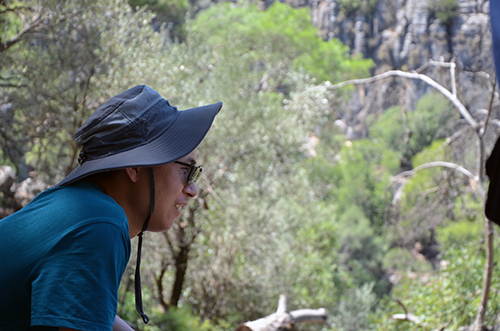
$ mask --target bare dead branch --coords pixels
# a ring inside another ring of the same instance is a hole
[[[282,314],[287,312],[288,311],[287,302],[287,297],[284,295],[280,295],[278,304],[278,308],[276,312],[278,314]]]
[[[4,82],[0,83],[0,87],[11,88],[23,88],[28,86],[25,84],[17,84],[3,83]],[[0,77],[0,80],[2,80],[5,78]]]
[[[449,145],[459,137],[467,132],[470,128],[468,127],[464,127],[456,132],[451,136],[446,139],[445,145],[447,146]]]
[[[408,311],[404,304],[397,298],[394,300],[402,307],[405,312],[405,314],[408,314]]]
[[[330,327],[327,322],[327,316],[328,314],[325,308],[321,308],[317,309],[305,309],[295,310],[289,313],[296,323],[321,323],[325,324]]]
[[[288,312],[287,305],[287,299],[285,295],[280,295],[277,312],[263,318],[253,321],[247,322],[239,326],[236,330],[239,331],[267,331],[290,330],[292,329],[295,323],[321,323],[327,325],[330,329],[330,326],[327,321],[328,314],[325,308],[313,309],[302,309]]]
[[[16,5],[14,8],[9,6],[5,1],[0,1],[0,6],[1,6],[5,7],[0,10],[0,14],[3,14],[8,12],[12,12],[17,13],[21,10],[29,10],[30,8],[31,7],[20,4],[16,4]]]
[[[456,64],[453,62],[435,61],[431,59],[419,68],[415,70],[415,72],[420,74],[424,71],[431,66],[435,66],[449,68],[450,72],[451,89],[451,93],[456,96],[456,83],[455,74]]]
[[[453,104],[460,114],[474,130],[478,130],[479,124],[475,121],[466,108],[454,94],[428,76],[414,72],[406,72],[398,70],[392,70],[381,74],[363,79],[355,79],[342,82],[337,84],[324,86],[328,90],[336,90],[351,85],[367,84],[394,76],[410,79],[417,79],[422,81],[434,88],[448,99]]]
[[[405,313],[403,314],[395,314],[391,316],[392,319],[404,321],[408,321],[418,324],[420,323],[420,319],[414,315],[408,312],[407,308],[404,305],[400,300],[396,298],[395,301],[404,309]]]
[[[455,70],[456,66],[455,63],[449,63],[453,65],[451,66],[450,67],[450,77],[452,88],[452,94],[456,96],[456,87]]]
[[[490,119],[489,122],[490,123],[498,127],[500,127],[500,121],[496,119]]]
[[[457,171],[461,173],[469,178],[478,184],[480,194],[484,199],[485,195],[485,192],[483,187],[479,180],[479,177],[475,175],[470,171],[461,166],[450,162],[438,161],[433,161],[435,162],[430,162],[417,167],[411,170],[403,172],[393,177],[391,181],[391,185],[398,183],[402,184],[398,189],[394,196],[392,203],[393,205],[398,202],[402,194],[403,189],[407,182],[407,178],[414,176],[418,172],[422,170],[427,169],[434,167],[443,167],[452,169]]]
[[[393,182],[398,181],[404,177],[410,177],[414,175],[418,172],[422,170],[434,167],[444,167],[452,169],[457,171],[477,182],[479,178],[471,172],[463,167],[456,164],[450,162],[438,161],[433,161],[435,162],[430,162],[417,167],[411,170],[403,172],[399,174],[393,178]]]

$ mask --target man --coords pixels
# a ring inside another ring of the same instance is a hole
[[[146,324],[149,320],[142,310],[140,279],[140,268],[142,237],[144,231],[167,231],[190,200],[198,194],[195,182],[201,173],[201,167],[196,165],[196,148],[205,136],[221,107],[221,103],[180,111],[173,107],[154,90],[143,85],[134,87],[112,98],[95,111],[75,135],[78,144],[82,146],[78,167],[57,185],[39,195],[23,209],[0,221],[0,254],[3,266],[0,270],[0,330],[132,330],[126,323],[116,317],[118,287],[130,256],[130,239],[139,236],[136,272],[136,307]]]

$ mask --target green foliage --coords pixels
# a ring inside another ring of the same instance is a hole
[[[195,258],[202,267],[193,273],[194,278],[190,285],[192,293],[207,292],[207,286],[218,278],[226,293],[231,293],[221,298],[217,290],[212,294],[217,298],[226,302],[224,310],[216,315],[241,317],[230,324],[234,325],[249,319],[259,318],[274,311],[279,294],[286,293],[290,299],[290,308],[297,307],[332,306],[337,295],[339,283],[335,282],[333,271],[336,259],[336,243],[333,235],[337,227],[331,206],[319,203],[312,197],[301,174],[280,175],[281,180],[270,180],[277,175],[271,173],[262,179],[266,182],[268,195],[257,195],[258,189],[243,185],[238,198],[229,204],[225,203],[223,209],[210,215],[210,220],[205,229],[207,234],[203,236],[201,243],[210,247],[208,251],[203,246],[199,248],[200,255]],[[225,263],[229,263],[228,267],[234,271],[231,279],[221,279],[216,270],[222,268]],[[192,304],[204,309],[211,300],[206,299],[201,302],[193,302]],[[227,202],[230,198],[224,190],[218,190],[219,197]],[[289,194],[277,194],[271,192],[285,192]],[[227,253],[234,258],[226,258]]]
[[[207,320],[201,322],[198,316],[193,315],[191,311],[184,307],[182,308],[170,308],[166,313],[157,314],[158,318],[155,320],[154,327],[149,328],[145,328],[145,331],[149,330],[154,331],[168,330],[185,331],[199,330],[206,331],[213,331],[218,330]]]
[[[466,245],[469,243],[476,243],[480,242],[484,237],[484,223],[478,220],[474,221],[463,220],[456,222],[451,222],[446,226],[442,228],[438,228],[437,233],[437,239],[441,246],[444,251],[446,251],[452,248],[461,246]]]
[[[442,169],[439,167],[434,167],[422,170],[413,175],[404,188],[405,197],[411,200],[407,200],[407,204],[411,206],[417,203],[416,198],[422,194],[432,189],[439,180],[439,178],[442,173]],[[441,160],[442,161],[446,160],[445,155],[445,141],[434,141],[431,146],[426,148],[420,153],[416,155],[413,159],[414,166],[417,167],[433,161]],[[432,200],[432,197],[427,198]]]
[[[24,28],[23,17],[31,15],[32,7],[35,3],[35,1],[17,1],[7,0],[0,2],[0,43],[2,48],[0,60],[0,87],[5,86],[16,86],[19,82],[19,78],[17,75],[15,70],[12,69],[8,63],[9,54],[20,50],[20,45],[16,43],[8,45]],[[8,159],[11,153],[6,153]]]
[[[333,194],[340,207],[339,211],[342,213],[345,208],[352,204],[359,206],[369,220],[376,232],[381,231],[384,201],[388,198],[385,193],[389,180],[390,174],[395,172],[398,168],[398,159],[396,154],[390,150],[384,149],[383,145],[367,140],[350,142],[341,150],[336,168],[340,175]]]
[[[8,40],[18,34],[23,28],[23,24],[21,18],[17,13],[22,13],[29,12],[30,6],[34,3],[31,1],[23,1],[9,0],[5,0],[0,3],[0,42],[4,42]]]
[[[426,231],[435,228],[447,220],[449,225],[454,221],[473,221],[480,222],[483,218],[483,201],[474,191],[474,186],[466,186],[459,194],[450,190],[465,179],[468,184],[470,179],[452,169],[437,166],[421,170],[412,176],[403,189],[403,198],[400,204],[400,212],[403,217],[413,223],[416,237],[427,236]],[[434,161],[444,161],[453,162],[450,156],[449,146],[447,142],[442,140],[437,140],[413,158],[415,167],[421,166]],[[450,205],[439,203],[449,198],[455,202]],[[425,226],[416,219],[426,219]]]
[[[73,139],[74,132],[109,93],[111,85],[119,91],[123,86],[130,87],[125,79],[120,81],[118,69],[126,70],[135,64],[124,64],[131,60],[128,52],[118,52],[125,46],[135,50],[144,48],[147,43],[150,50],[154,50],[155,35],[151,27],[140,25],[151,20],[151,15],[141,11],[133,13],[125,2],[85,1],[66,2],[62,7],[58,1],[44,1],[42,14],[50,13],[51,20],[43,23],[52,25],[50,29],[45,29],[36,38],[30,35],[18,45],[20,49],[10,49],[2,54],[2,64],[9,67],[13,74],[17,76],[19,88],[3,88],[10,110],[1,114],[2,123],[10,123],[8,131],[1,135],[0,140],[4,153],[17,168],[19,174],[23,175],[25,161],[52,185],[59,180],[73,168],[79,151]],[[115,84],[116,77],[120,82]],[[2,131],[8,127],[2,127]],[[163,43],[157,45],[162,47]]]
[[[308,161],[308,166],[311,180],[318,189],[315,194],[324,201],[336,204],[339,223],[336,233],[339,251],[337,273],[337,283],[342,284],[341,288],[351,289],[372,283],[374,292],[380,296],[388,291],[388,283],[382,279],[383,270],[382,265],[387,247],[380,235],[383,230],[383,222],[384,206],[388,197],[386,193],[390,173],[396,173],[399,167],[399,158],[397,154],[372,141],[364,140],[363,141],[345,142],[336,160],[333,164],[320,155]],[[348,294],[344,291],[340,293],[343,297]]]
[[[412,246],[415,241],[426,242],[430,240],[431,231],[444,221],[446,217],[448,206],[439,202],[444,200],[446,196],[443,192],[448,186],[442,184],[448,176],[448,170],[441,167],[430,167],[419,171],[412,175],[403,187],[398,210],[400,219],[399,226],[399,231],[393,239],[400,245],[407,247]],[[434,161],[447,161],[446,153],[446,143],[443,141],[434,141],[431,145],[418,154],[413,157],[413,165],[416,167]]]
[[[175,46],[169,57],[173,68],[179,68],[177,72],[166,73],[165,81],[180,81],[182,85],[169,87],[168,92],[178,104],[195,105],[220,99],[224,101],[224,107],[211,131],[199,149],[200,163],[215,165],[204,171],[206,183],[215,189],[215,195],[206,200],[210,209],[197,211],[203,231],[192,248],[190,276],[186,281],[183,301],[189,303],[202,318],[210,317],[214,322],[235,325],[244,321],[261,317],[274,311],[279,294],[286,293],[290,298],[290,307],[335,306],[338,290],[333,271],[337,255],[333,236],[336,226],[334,211],[335,205],[318,201],[302,163],[306,159],[300,149],[313,119],[305,115],[300,104],[284,103],[284,95],[310,84],[310,80],[301,72],[294,70],[289,50],[280,49],[280,45],[286,46],[297,27],[289,23],[277,27],[273,21],[284,22],[279,10],[295,15],[288,7],[276,3],[275,12],[245,11],[227,4],[216,11],[206,11],[195,20],[184,44]],[[295,23],[301,26],[305,20],[301,17]],[[253,23],[257,18],[265,29]],[[309,20],[303,30],[308,31],[311,25]],[[237,137],[236,141],[230,141],[227,137]],[[300,47],[292,43],[290,47]]]
[[[420,260],[416,260],[409,250],[404,248],[396,247],[390,249],[385,255],[383,261],[383,268],[386,270],[396,270],[400,272],[406,272],[410,271],[417,272],[421,273],[422,272],[430,271],[431,266],[428,262]]]
[[[351,16],[357,14],[363,14],[368,16],[372,16],[375,12],[376,8],[377,8],[378,0],[339,0],[338,3],[341,12],[342,12],[347,16]]]
[[[484,215],[484,203],[482,199],[473,193],[464,192],[455,199],[455,207],[447,215],[452,218],[448,220],[436,230],[436,238],[444,252],[455,247],[465,246],[470,243],[480,243],[484,238],[484,224],[485,220]]]
[[[267,69],[268,74],[273,72],[269,69],[276,65],[285,70],[290,66],[296,68],[303,68],[319,81],[329,80],[336,81],[350,77],[367,75],[369,69],[372,65],[371,60],[350,59],[348,55],[348,48],[335,39],[325,42],[318,36],[318,30],[311,25],[310,14],[307,9],[296,9],[276,1],[271,7],[264,11],[259,10],[257,6],[247,3],[238,6],[226,3],[215,6],[200,14],[191,28],[202,36],[209,44],[220,47],[236,40],[243,40],[242,47],[231,47],[231,52],[237,52],[236,56],[252,59],[250,65],[252,70],[262,73]],[[274,76],[270,76],[268,84],[272,90],[279,90],[286,87],[286,83],[278,77],[273,80]]]
[[[173,39],[177,39],[184,40],[185,36],[185,32],[184,25],[186,20],[186,16],[190,9],[190,2],[187,0],[128,0],[129,5],[134,9],[145,7],[154,13],[154,17],[153,21],[155,26],[165,24],[169,31],[170,37]]]
[[[414,111],[406,111],[397,106],[387,109],[381,117],[374,124],[370,126],[370,137],[375,140],[379,140],[395,151],[402,153],[402,163],[406,164],[411,162],[413,156],[427,146],[434,140],[446,137],[449,133],[450,128],[449,124],[458,117],[457,116],[448,100],[436,92],[424,95],[417,103]]]
[[[414,163],[415,168],[425,164],[433,161],[442,160],[444,161],[449,160],[446,140],[434,140],[430,145],[425,148],[420,152],[413,157]]]
[[[168,0],[170,1],[162,0],[128,0],[129,5],[133,8],[147,6],[148,10],[149,9],[157,14],[164,14],[169,15],[172,19],[176,19],[183,16],[188,6],[188,0],[174,0],[176,1]]]
[[[374,235],[374,232],[370,223],[359,207],[355,206],[350,206],[341,216],[339,224],[339,229],[337,232],[340,250],[339,251],[339,262],[342,267],[350,271],[353,278],[353,286],[358,287],[371,283],[376,293],[380,295],[387,292],[387,282],[381,278],[382,272],[382,264],[385,248],[383,242],[380,237]]]
[[[175,44],[159,59],[141,59],[131,50],[124,48],[131,62],[142,63],[132,69],[151,68],[150,84],[169,98],[171,102],[186,107],[223,100],[224,106],[208,136],[198,150],[200,164],[208,164],[200,188],[200,199],[204,199],[209,209],[199,209],[195,215],[197,228],[184,231],[201,231],[192,247],[182,300],[183,304],[189,304],[202,319],[211,318],[214,323],[236,325],[246,320],[258,318],[274,311],[278,295],[285,292],[290,298],[290,307],[333,306],[338,295],[333,273],[336,256],[334,234],[336,224],[333,210],[335,206],[317,200],[301,162],[306,158],[299,150],[311,121],[299,108],[291,104],[284,108],[283,95],[272,90],[256,88],[265,73],[270,80],[279,78],[291,83],[289,89],[310,84],[306,76],[272,61],[267,69],[256,71],[254,58],[242,51],[249,41],[243,37],[221,47],[208,44],[201,33],[191,32],[183,44]],[[172,252],[168,250],[162,236],[151,236],[145,257],[144,279],[154,285],[153,277],[162,266],[172,259]],[[120,75],[122,85],[134,80],[136,71]],[[165,287],[172,283],[174,270],[170,267],[164,279]],[[210,197],[202,188],[207,186],[215,191]],[[127,62],[118,62],[114,67],[127,66]],[[236,141],[227,137],[237,137]]]
[[[334,81],[367,75],[371,62],[349,57],[347,48],[336,40],[325,42],[320,39],[306,9],[297,10],[278,2],[264,12],[250,4],[222,4],[202,13],[187,25],[184,43],[172,43],[164,30],[155,32],[150,25],[159,11],[179,15],[190,5],[183,1],[67,1],[63,7],[56,1],[44,1],[44,7],[53,17],[49,29],[2,54],[2,64],[24,88],[2,88],[5,98],[1,114],[1,157],[23,169],[24,162],[55,183],[75,165],[78,149],[71,136],[88,114],[109,97],[134,85],[145,83],[156,89],[172,103],[184,109],[221,100],[225,104],[209,134],[198,150],[199,162],[205,166],[197,197],[175,225],[183,231],[160,234],[148,234],[143,255],[143,298],[153,323],[143,330],[228,330],[244,321],[259,318],[275,311],[279,294],[286,293],[290,299],[290,309],[325,307],[332,312],[337,330],[370,329],[369,314],[375,302],[389,288],[383,274],[386,268],[427,273],[429,267],[409,260],[408,251],[396,248],[388,250],[392,242],[385,223],[391,198],[387,188],[392,176],[398,173],[402,156],[418,165],[431,160],[447,160],[448,151],[443,142],[436,139],[447,135],[446,126],[455,118],[448,103],[435,95],[425,96],[411,113],[391,108],[369,129],[373,140],[347,141],[334,126],[333,103],[315,82],[326,80]],[[473,309],[479,271],[475,270],[470,283],[465,277],[466,260],[436,276],[430,289],[408,276],[395,292],[406,301],[419,299],[431,305],[433,314],[441,304],[435,297],[440,285],[457,302],[465,295],[468,315]],[[444,248],[451,250],[450,261],[458,259],[456,251],[468,241],[476,241],[481,230],[470,222],[480,216],[481,202],[471,193],[452,200],[455,204],[445,227],[437,229],[437,238]],[[432,219],[414,209],[422,205],[421,194],[430,192],[444,178],[441,170],[429,169],[418,174],[407,184],[400,206],[403,223],[413,223],[412,216],[426,222]],[[179,306],[164,311],[175,277],[174,253],[192,237],[185,281]],[[142,325],[135,309],[127,271],[120,292],[119,316]],[[304,142],[318,128],[320,139],[315,158],[304,152]],[[20,21],[13,15],[4,29],[3,40],[19,31]],[[366,13],[376,6],[376,1],[359,1],[349,5]],[[472,288],[471,292],[463,292],[447,283],[447,279]],[[423,303],[410,301],[417,314],[427,314]],[[135,6],[147,5],[158,12],[133,11],[128,4]],[[459,309],[459,305],[445,301],[444,310]],[[435,217],[445,220],[441,208],[434,208]],[[479,270],[482,260],[470,266]],[[428,195],[427,202],[437,200],[436,196]],[[467,259],[472,259],[476,256],[468,251]],[[158,276],[163,267],[165,271],[160,281]]]
[[[451,26],[459,13],[459,8],[457,0],[436,0],[438,1],[433,1],[428,4],[428,8],[431,15],[435,15],[441,22],[442,24],[446,25]]]
[[[150,322],[146,326],[136,311],[135,306],[134,293],[125,291],[121,288],[121,295],[125,296],[123,303],[119,308],[118,316],[127,321],[132,321],[137,329],[145,331],[161,331],[165,330],[188,331],[196,330],[207,331],[217,331],[221,329],[211,324],[209,320],[201,321],[199,316],[194,315],[189,307],[175,308],[171,308],[166,311],[159,306],[153,306],[145,307],[145,312],[150,318]],[[143,293],[145,302],[152,302],[151,298],[151,294],[148,288],[144,288]]]
[[[443,254],[443,267],[436,275],[407,273],[403,278],[400,284],[395,287],[391,296],[400,300],[409,312],[417,316],[422,322],[418,325],[407,322],[389,320],[390,315],[404,312],[401,307],[393,300],[388,298],[378,306],[381,310],[377,312],[378,319],[373,320],[378,329],[389,330],[429,330],[438,329],[447,324],[446,328],[454,330],[470,325],[474,322],[480,298],[477,294],[481,292],[484,269],[484,251],[475,244],[469,244],[462,246],[456,246]],[[498,289],[500,285],[498,277],[493,277],[491,295],[487,311],[485,325],[495,325],[500,309],[498,302]],[[493,275],[499,274],[498,266],[494,266]]]
[[[429,146],[433,140],[441,139],[447,137],[450,131],[450,123],[458,118],[457,113],[449,100],[436,92],[432,92],[419,99],[412,114],[408,116],[408,124],[412,134],[410,146],[414,152],[418,152],[424,147]]]
[[[4,43],[5,42],[16,35],[23,28],[21,19],[12,11],[7,11],[7,6],[17,8],[15,2],[11,1],[6,1],[1,3],[0,4],[0,32],[1,30],[0,38],[0,42]]]
[[[331,318],[333,326],[332,330],[337,331],[351,331],[368,330],[371,322],[370,317],[372,310],[376,303],[376,296],[372,291],[373,285],[368,283],[356,288],[348,291],[348,293],[331,314],[333,315]]]

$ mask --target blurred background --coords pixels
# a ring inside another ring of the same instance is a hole
[[[0,0],[0,218],[25,206],[35,195],[58,182],[76,166],[79,150],[72,135],[98,106],[114,95],[138,84],[148,84],[181,110],[223,100],[224,106],[210,132],[198,150],[198,159],[205,169],[198,185],[199,194],[167,234],[146,233],[142,267],[144,310],[153,320],[145,327],[135,311],[133,281],[134,255],[121,283],[118,314],[141,330],[233,330],[240,324],[275,312],[280,294],[287,294],[289,310],[326,307],[330,326],[297,324],[294,330],[498,330],[500,325],[498,247],[483,211],[488,182],[483,166],[500,132],[498,91],[494,70],[487,0],[294,0],[276,1],[160,0],[24,0]]]

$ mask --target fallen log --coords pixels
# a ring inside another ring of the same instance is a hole
[[[244,323],[237,327],[235,331],[272,331],[291,330],[296,323],[319,323],[327,325],[329,327],[327,320],[328,314],[325,308],[313,309],[301,309],[292,311],[288,311],[287,304],[287,299],[285,295],[280,295],[277,311],[274,313],[262,318]]]

